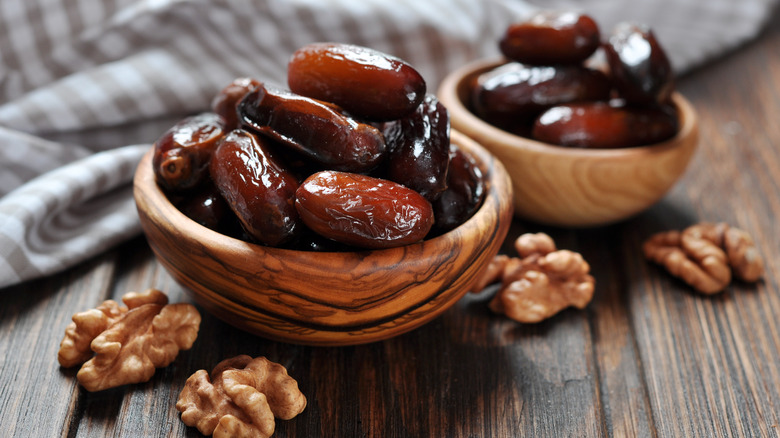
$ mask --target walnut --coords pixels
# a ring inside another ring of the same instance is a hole
[[[595,287],[595,279],[588,274],[590,267],[579,253],[566,250],[557,250],[542,256],[531,255],[522,260],[515,268],[505,272],[502,287],[489,304],[492,311],[502,313],[518,322],[529,323],[540,322],[571,306],[583,309],[592,299]]]
[[[742,280],[748,282],[756,282],[763,276],[764,270],[764,266],[763,261],[753,240],[745,231],[735,228],[729,228],[724,234],[723,246],[729,259],[729,263],[736,276]]]
[[[680,278],[699,292],[706,294],[714,294],[722,291],[730,284],[733,272],[736,277],[749,282],[757,281],[763,274],[763,263],[751,238],[746,232],[723,223],[701,223],[689,227],[681,232],[674,230],[658,233],[647,239],[643,245],[643,253],[647,259],[663,266],[673,275]]]
[[[503,272],[506,265],[511,258],[507,255],[499,254],[494,257],[482,273],[471,287],[469,292],[478,293],[484,290],[487,286],[500,280],[502,277]]]
[[[143,293],[132,292],[124,295],[122,299],[126,306],[122,306],[112,300],[107,300],[95,309],[75,314],[72,322],[67,328],[57,356],[62,367],[71,367],[83,363],[77,375],[80,384],[90,391],[98,391],[126,384],[148,381],[157,368],[166,366],[173,361],[181,349],[190,349],[197,336],[201,316],[191,304],[167,304],[168,300],[165,294],[155,289],[150,289]]]
[[[556,250],[556,246],[552,238],[548,235],[544,233],[526,233],[517,238],[514,245],[517,252],[522,259],[534,254],[545,255]]]
[[[71,322],[66,328],[64,337],[61,342],[58,357],[60,365],[67,368],[82,364],[91,358],[94,354],[90,347],[92,340],[105,330],[119,317],[127,312],[127,307],[119,305],[115,300],[107,300],[96,308],[74,314]]]
[[[539,322],[570,306],[583,308],[591,301],[595,287],[595,280],[589,273],[590,267],[580,254],[566,250],[557,250],[554,241],[545,233],[522,234],[515,242],[515,247],[520,257],[509,257],[505,255],[498,255],[482,277],[471,290],[482,288],[497,281],[501,280],[501,287],[488,305],[494,312],[503,314],[517,321],[526,323]]]
[[[204,370],[197,371],[187,380],[176,404],[176,409],[180,411],[182,421],[189,426],[195,426],[202,434],[217,437],[270,437],[275,429],[275,418],[289,420],[302,412],[306,405],[306,398],[300,391],[296,382],[282,365],[270,361],[263,357],[253,359],[245,354],[221,361],[211,372],[211,376]]]

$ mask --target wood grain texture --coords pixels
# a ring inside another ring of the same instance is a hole
[[[775,16],[764,36],[739,51],[680,79],[679,89],[696,106],[700,119],[701,144],[682,179],[661,201],[634,218],[608,226],[579,230],[551,227],[515,219],[499,251],[512,255],[512,240],[523,232],[548,232],[561,248],[579,251],[589,261],[597,284],[593,302],[584,310],[569,309],[538,325],[521,325],[492,314],[486,307],[495,288],[467,295],[433,321],[401,336],[367,345],[340,347],[309,347],[266,340],[231,327],[202,308],[201,334],[191,350],[182,352],[170,366],[157,372],[150,382],[91,394],[76,385],[75,372],[58,368],[55,354],[71,314],[127,292],[154,286],[166,291],[174,302],[191,299],[155,258],[146,240],[139,237],[62,274],[0,290],[0,435],[7,437],[199,437],[197,430],[184,426],[173,406],[187,376],[199,369],[210,369],[222,359],[240,354],[263,355],[287,367],[310,402],[303,413],[291,421],[277,421],[276,437],[558,437],[562,436],[667,437],[780,437],[780,203],[780,90],[780,16]],[[748,231],[756,240],[768,272],[757,285],[734,283],[718,296],[702,296],[639,256],[642,240],[658,231],[681,228],[702,220],[724,221]]]
[[[450,109],[453,128],[459,130],[483,145],[503,162],[513,177],[515,213],[519,218],[555,226],[584,227],[610,224],[628,218],[649,207],[663,197],[684,172],[698,144],[698,119],[695,110],[682,94],[676,93],[672,97],[680,117],[680,129],[676,136],[662,143],[640,147],[613,149],[591,149],[560,147],[514,135],[490,125],[477,117],[468,108],[470,89],[477,76],[500,65],[506,61],[480,60],[468,64],[453,72],[443,81],[439,91],[440,100]]]
[[[472,282],[497,252],[512,219],[511,191],[509,177],[500,162],[471,140],[453,130],[452,141],[473,157],[484,177],[485,198],[481,207],[469,220],[451,232],[418,243],[383,250],[329,253],[280,249],[251,244],[216,233],[187,218],[171,204],[157,186],[150,162],[151,152],[140,162],[134,183],[136,200],[143,229],[161,264],[192,293],[197,302],[225,321],[256,334],[283,341],[313,345],[346,345],[377,341],[414,329],[439,315],[465,294]]]

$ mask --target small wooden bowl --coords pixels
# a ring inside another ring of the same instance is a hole
[[[134,180],[134,194],[142,226],[151,247],[160,262],[203,308],[228,323],[252,333],[275,340],[308,345],[345,345],[367,343],[392,337],[414,329],[435,318],[464,295],[472,283],[497,253],[508,231],[512,218],[511,183],[503,165],[476,143],[459,133],[452,131],[452,141],[475,158],[485,178],[486,196],[482,206],[472,218],[454,230],[429,240],[398,248],[337,253],[308,252],[266,247],[245,242],[217,233],[192,221],[172,205],[156,184],[151,164],[152,152],[147,153],[139,164]]]
[[[680,129],[677,135],[668,141],[647,146],[617,149],[587,149],[560,147],[514,135],[491,125],[474,115],[466,106],[470,85],[477,75],[494,68],[505,61],[485,60],[468,64],[454,71],[443,80],[438,92],[439,99],[450,111],[452,127],[477,141],[502,161],[512,177],[516,216],[543,224],[568,227],[587,227],[607,224],[623,220],[644,210],[662,198],[684,172],[698,144],[698,121],[693,107],[681,94],[675,93],[673,100],[680,114]]]

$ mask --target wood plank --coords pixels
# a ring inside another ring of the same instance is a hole
[[[636,225],[642,221],[634,219],[607,227],[580,231],[577,235],[577,248],[590,263],[592,275],[596,278],[596,294],[587,311],[594,336],[593,353],[600,382],[600,394],[606,433],[611,436],[655,436],[654,421],[644,382],[633,330],[629,316],[627,297],[633,285],[630,277],[626,275],[626,264],[638,256],[634,251],[623,249],[632,246],[631,236],[642,228]]]
[[[702,141],[700,149],[682,185],[666,201],[681,210],[693,212],[694,217],[665,219],[666,212],[658,209],[649,212],[645,229],[652,232],[685,226],[698,221],[724,221],[752,233],[767,264],[765,281],[754,286],[737,282],[720,295],[712,297],[700,296],[681,282],[670,277],[662,269],[638,261],[630,265],[628,275],[638,280],[629,297],[629,308],[648,390],[654,420],[659,436],[778,436],[780,397],[777,366],[780,361],[780,339],[777,326],[780,303],[778,283],[780,244],[776,219],[780,202],[777,176],[780,172],[777,147],[772,145],[780,136],[775,122],[769,124],[762,114],[756,114],[758,107],[771,114],[780,114],[780,102],[775,91],[768,92],[762,84],[777,84],[780,78],[777,70],[767,69],[759,59],[780,67],[780,59],[777,55],[778,27],[774,26],[772,33],[754,45],[681,81],[680,89],[700,109]]]
[[[130,385],[90,394],[82,388],[79,393],[79,402],[82,408],[75,424],[77,431],[73,436],[104,436],[114,434],[121,436],[167,437],[184,435],[186,427],[178,418],[178,413],[175,409],[175,402],[186,378],[194,371],[187,367],[187,352],[181,352],[173,364],[158,370],[149,382],[135,385]],[[175,283],[153,258],[151,251],[143,238],[139,237],[115,249],[116,271],[111,283],[106,286],[106,293],[110,298],[120,302],[123,294],[132,291],[143,291],[152,287],[159,289],[167,294],[171,303],[180,302],[192,302],[184,294],[183,289]]]
[[[114,273],[114,261],[112,257],[101,256],[86,262],[67,274],[29,282],[0,290],[0,372],[0,428],[4,436],[19,437],[68,435],[71,427],[70,413],[80,409],[75,373],[78,369],[61,369],[57,361],[57,355],[64,332],[73,314],[105,299],[107,287]]]

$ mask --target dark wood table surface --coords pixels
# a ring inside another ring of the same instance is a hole
[[[370,437],[675,436],[780,436],[780,147],[780,19],[777,15],[760,38],[738,51],[682,77],[677,87],[699,109],[701,144],[685,177],[660,203],[632,219],[609,226],[583,230],[551,228],[515,220],[503,249],[511,254],[511,242],[522,232],[546,231],[561,247],[581,252],[590,263],[597,283],[594,299],[585,310],[566,310],[541,324],[525,325],[494,315],[486,308],[490,294],[468,295],[432,323],[394,339],[368,345],[336,348],[309,347],[273,342],[241,332],[204,312],[198,341],[148,382],[89,394],[76,383],[76,369],[61,369],[55,356],[71,315],[128,292],[155,287],[167,292],[173,302],[191,300],[159,265],[142,236],[61,274],[0,290],[0,436],[17,437],[172,437],[201,435],[181,422],[174,404],[187,377],[200,368],[210,369],[222,359],[240,354],[263,356],[284,365],[309,400],[304,412],[290,421],[277,421],[277,437]],[[699,221],[723,221],[751,233],[766,263],[766,274],[759,284],[734,283],[717,296],[702,296],[640,256],[641,241],[656,231],[683,228]]]

